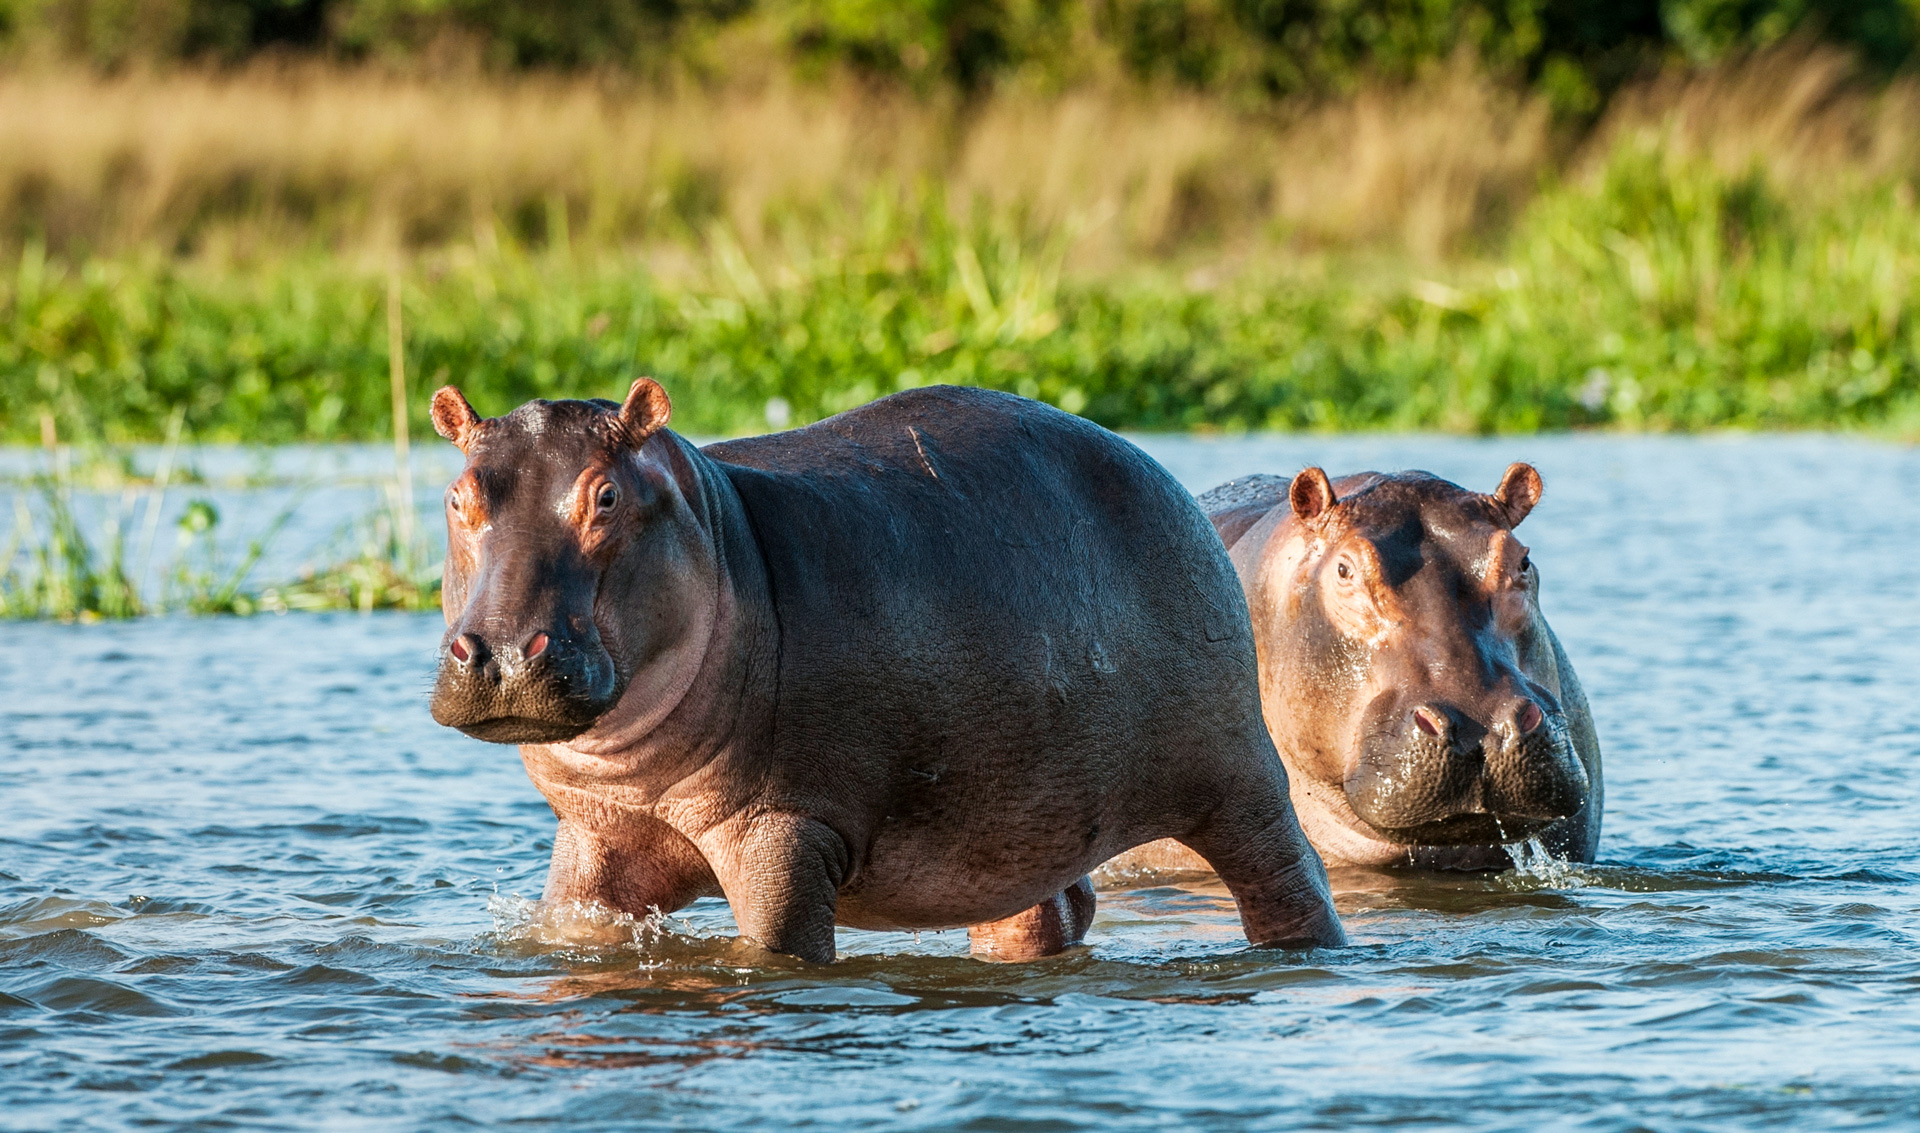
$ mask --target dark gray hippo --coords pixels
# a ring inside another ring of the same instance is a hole
[[[1286,773],[1260,720],[1257,657],[1242,595],[1220,542],[1191,498],[1152,460],[1110,432],[1033,401],[972,389],[928,388],[895,395],[801,430],[696,448],[667,429],[668,397],[643,378],[624,401],[537,401],[484,421],[451,386],[434,395],[433,422],[468,458],[446,495],[449,541],[443,601],[448,624],[432,706],[436,720],[484,740],[519,744],[527,771],[560,819],[545,898],[595,901],[637,914],[724,894],[747,940],[815,962],[833,958],[835,923],[877,930],[970,926],[976,953],[1013,960],[1048,955],[1079,941],[1094,911],[1087,871],[1134,845],[1175,838],[1219,872],[1236,899],[1248,940],[1261,945],[1342,944],[1323,869],[1289,806]]]
[[[1535,837],[1553,854],[1576,861],[1593,860],[1603,809],[1601,752],[1586,700],[1572,666],[1538,608],[1539,574],[1514,531],[1541,497],[1542,481],[1531,465],[1513,464],[1493,494],[1479,494],[1423,472],[1355,474],[1331,483],[1319,467],[1293,477],[1253,476],[1220,486],[1198,500],[1227,545],[1247,596],[1259,649],[1265,722],[1289,770],[1293,803],[1308,836],[1329,864],[1470,869],[1504,868],[1511,862],[1503,846]],[[1116,867],[1199,867],[1180,846],[1164,845],[1137,850]]]

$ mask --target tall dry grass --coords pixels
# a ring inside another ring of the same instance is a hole
[[[867,88],[768,82],[746,90],[619,91],[582,79],[432,81],[360,71],[307,69],[129,75],[110,79],[64,70],[0,75],[0,232],[13,243],[37,237],[53,248],[98,251],[153,244],[190,252],[319,240],[336,246],[557,241],[638,244],[677,240],[723,220],[752,248],[793,225],[854,223],[872,195],[939,191],[960,211],[981,203],[1037,229],[1074,233],[1079,262],[1096,266],[1207,243],[1243,246],[1278,238],[1325,244],[1384,242],[1430,257],[1455,247],[1522,200],[1551,151],[1546,111],[1465,68],[1450,68],[1413,87],[1375,90],[1348,101],[1251,115],[1204,98],[1105,89],[1051,97],[1011,94],[967,107]]]
[[[1430,261],[1498,236],[1548,176],[1598,167],[1625,136],[1652,135],[1676,158],[1704,157],[1731,174],[1763,167],[1777,184],[1815,191],[1840,179],[1879,180],[1920,171],[1920,83],[1866,84],[1843,52],[1801,43],[1708,70],[1681,69],[1624,91],[1584,139],[1556,129],[1544,104],[1458,63],[1410,85],[1375,87],[1344,99],[1248,113],[1215,99],[1109,86],[1050,96],[1012,92],[965,106],[896,90],[773,79],[722,89],[618,89],[588,78],[437,79],[318,67],[99,76],[74,70],[29,69],[0,74],[0,245],[39,239],[54,251],[109,252],[136,246],[235,253],[319,244],[340,248],[558,242],[597,247],[670,244],[703,237],[719,221],[751,252],[802,229],[856,231],[873,198],[938,192],[958,214],[982,205],[1037,232],[1071,234],[1076,267],[1102,267],[1202,246],[1246,253],[1265,247],[1380,247]]]
[[[1704,160],[1729,176],[1762,171],[1771,183],[1789,192],[1814,194],[1914,176],[1920,172],[1920,83],[1909,75],[1885,85],[1864,77],[1855,57],[1829,46],[1798,40],[1756,56],[1702,69],[1675,68],[1648,82],[1622,91],[1582,146],[1574,163],[1577,172],[1591,173],[1623,143],[1656,144],[1674,161]]]
[[[969,124],[947,180],[956,190],[1031,211],[1049,225],[1105,226],[1095,245],[1103,258],[1173,251],[1196,241],[1272,238],[1311,245],[1383,244],[1430,259],[1454,249],[1473,234],[1487,232],[1525,199],[1550,151],[1549,118],[1543,103],[1505,91],[1471,68],[1455,67],[1414,86],[1370,89],[1347,101],[1287,108],[1260,118],[1233,113],[1214,101],[1194,97],[1157,99],[1084,93],[1049,101],[1005,99],[990,104]]]

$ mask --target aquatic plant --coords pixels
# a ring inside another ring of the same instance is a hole
[[[64,477],[50,474],[33,477],[30,485],[37,509],[25,493],[15,494],[15,527],[0,564],[0,617],[84,619],[135,617],[145,610],[137,586],[129,573],[124,525],[124,506],[108,520],[104,553],[92,544],[74,513],[70,485]]]
[[[396,486],[388,485],[386,506],[352,523],[332,541],[319,566],[304,569],[296,579],[263,589],[259,595],[259,608],[275,612],[337,610],[368,612],[375,610],[431,610],[439,608],[441,563],[408,519],[410,511]]]
[[[197,614],[250,614],[263,607],[260,596],[246,587],[255,566],[298,507],[297,501],[281,511],[262,536],[249,540],[245,551],[233,562],[215,536],[220,514],[211,500],[194,499],[177,522],[179,533],[175,565],[168,578],[162,607]]]
[[[31,476],[14,494],[14,525],[0,551],[0,618],[92,621],[170,612],[204,615],[323,610],[430,609],[438,607],[440,563],[421,531],[401,521],[401,494],[389,483],[385,506],[350,524],[294,580],[262,586],[253,577],[259,563],[303,503],[299,495],[280,510],[262,532],[237,549],[223,538],[220,510],[208,498],[191,499],[177,519],[174,553],[154,592],[145,593],[153,530],[158,522],[170,454],[153,482],[127,484],[93,536],[74,506],[75,478],[64,452],[51,459],[52,470]],[[135,553],[128,537],[137,511],[149,533]],[[144,513],[136,506],[144,493]]]
[[[132,460],[126,452],[96,451],[92,463],[125,483],[120,507],[107,524],[108,560],[105,568],[95,568],[96,553],[75,518],[70,498],[75,484],[71,448],[59,444],[54,415],[41,415],[42,440],[49,453],[49,471],[32,479],[44,501],[38,513],[16,494],[16,525],[0,567],[0,617],[85,619],[134,616],[150,611],[248,615],[260,610],[425,609],[438,603],[439,567],[414,519],[400,281],[397,271],[390,277],[387,296],[387,345],[395,474],[386,485],[386,507],[348,527],[344,540],[351,548],[335,554],[290,582],[257,592],[249,587],[254,569],[302,503],[297,494],[236,559],[219,539],[220,512],[211,499],[192,499],[177,520],[178,538],[173,565],[166,575],[160,599],[149,606],[140,596],[185,423],[185,406],[173,409],[157,470],[146,491],[145,534],[136,564],[129,573],[123,527],[136,491]],[[28,549],[29,566],[16,566],[23,543]],[[71,392],[56,374],[55,392]]]

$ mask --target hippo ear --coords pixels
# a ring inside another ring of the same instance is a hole
[[[638,448],[654,433],[667,424],[671,411],[670,401],[664,389],[651,378],[643,377],[634,382],[619,412],[621,425],[632,447]]]
[[[1543,492],[1543,482],[1537,470],[1527,463],[1514,462],[1506,471],[1499,486],[1492,495],[1492,499],[1505,514],[1510,528],[1517,527],[1537,504]]]
[[[449,385],[441,388],[434,394],[431,405],[431,418],[436,431],[444,438],[452,442],[464,452],[470,445],[481,419],[457,387]]]
[[[1315,465],[1302,470],[1292,481],[1289,490],[1289,499],[1295,515],[1301,520],[1310,522],[1318,519],[1334,506],[1337,501],[1331,484],[1324,470]]]

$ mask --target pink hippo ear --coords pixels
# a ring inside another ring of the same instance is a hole
[[[634,382],[619,412],[619,419],[629,444],[637,449],[652,435],[667,424],[671,413],[670,401],[664,388],[651,378],[643,377]]]
[[[1337,501],[1331,484],[1324,470],[1315,465],[1303,470],[1294,477],[1289,488],[1289,499],[1294,513],[1301,521],[1312,522],[1322,517]]]
[[[1537,504],[1543,493],[1543,481],[1536,469],[1524,462],[1515,462],[1509,466],[1491,498],[1507,519],[1509,528],[1517,527]]]
[[[481,420],[459,389],[450,385],[441,388],[434,394],[431,405],[431,418],[436,431],[444,438],[452,442],[464,452],[471,444]]]

